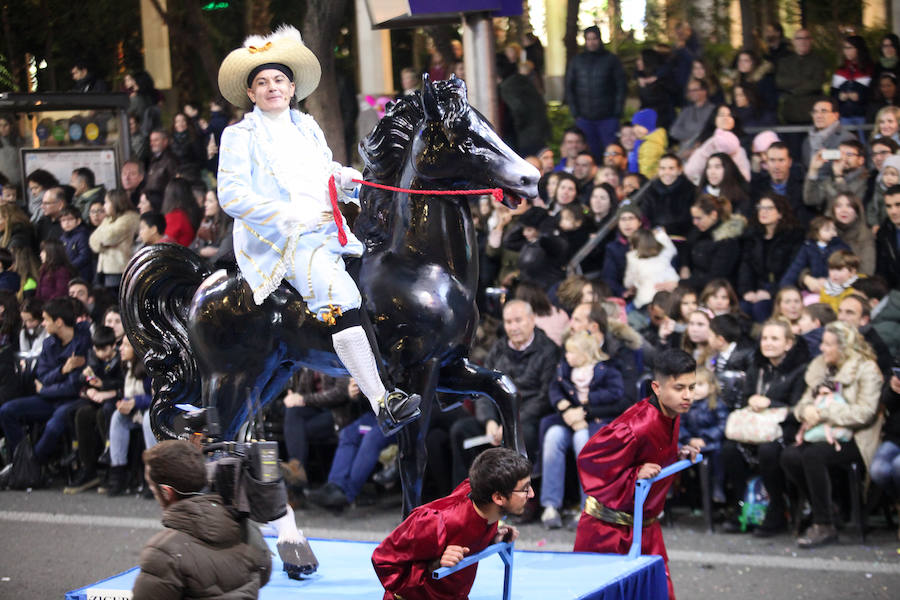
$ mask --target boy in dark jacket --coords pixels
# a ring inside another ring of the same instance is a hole
[[[744,340],[742,335],[741,324],[737,317],[731,314],[725,314],[714,317],[710,324],[711,333],[709,339],[709,347],[716,353],[713,358],[713,371],[720,389],[720,398],[729,408],[733,408],[739,401],[743,390],[743,379],[742,375],[750,364],[754,351],[753,345]]]
[[[64,494],[76,494],[99,485],[100,480],[97,474],[97,460],[99,456],[99,443],[107,439],[111,417],[116,408],[116,402],[121,396],[123,379],[114,330],[105,326],[97,326],[92,338],[93,348],[83,373],[84,382],[78,407],[75,411],[75,430],[81,468],[78,475],[71,485],[64,488]]]
[[[818,356],[821,352],[819,348],[824,331],[824,326],[838,319],[835,312],[829,305],[822,303],[814,303],[803,308],[798,324],[801,335],[806,344],[809,354],[810,359]]]
[[[82,221],[80,212],[72,205],[64,207],[60,214],[59,222],[63,232],[60,238],[69,261],[80,277],[89,282],[93,279],[95,257],[89,246],[89,231]]]

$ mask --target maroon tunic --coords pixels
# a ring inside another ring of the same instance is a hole
[[[633,513],[637,472],[644,463],[654,463],[664,467],[674,462],[678,456],[679,417],[669,418],[663,415],[654,397],[652,404],[648,398],[636,403],[611,423],[596,433],[583,448],[577,460],[579,474],[584,492],[610,509]],[[577,529],[574,551],[627,554],[633,540],[632,527],[607,523],[582,512]],[[667,492],[673,481],[672,476],[653,484],[643,507],[644,521],[656,517],[663,509]],[[668,577],[668,560],[659,521],[642,530],[641,554],[655,554],[664,557]],[[669,597],[674,600],[673,587],[669,576]]]
[[[448,496],[416,508],[374,551],[372,561],[376,573],[385,589],[384,600],[465,600],[475,580],[477,563],[440,580],[433,579],[431,573],[448,545],[456,545],[469,548],[469,555],[479,552],[492,543],[497,533],[497,522],[490,524],[476,512],[473,502],[467,497],[471,489],[467,478]]]

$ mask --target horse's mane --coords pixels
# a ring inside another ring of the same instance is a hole
[[[425,118],[420,90],[411,95],[406,96],[389,105],[385,115],[370,134],[360,142],[360,152],[365,164],[364,179],[387,185],[395,185],[406,159],[414,136]],[[371,249],[383,244],[391,234],[393,217],[392,204],[393,192],[370,187],[363,186],[360,192],[361,211],[355,223],[355,234]],[[433,82],[435,99],[442,110],[446,122],[463,115],[469,108],[464,85],[460,79]]]

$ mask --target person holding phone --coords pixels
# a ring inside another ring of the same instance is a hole
[[[855,139],[841,141],[837,149],[822,149],[816,152],[810,163],[803,189],[803,202],[814,212],[820,213],[828,209],[839,194],[850,194],[857,198],[864,198],[868,182],[868,171],[866,167],[867,153],[862,143]]]
[[[41,465],[46,464],[55,450],[70,421],[77,402],[82,382],[82,373],[91,345],[90,325],[86,322],[77,323],[72,303],[69,298],[57,298],[47,302],[42,309],[43,326],[48,335],[44,343],[35,368],[35,394],[11,400],[0,408],[0,425],[5,436],[9,455],[14,459],[0,473],[0,489],[5,488],[11,468],[17,458],[16,450],[20,443],[27,443],[24,426],[28,424],[46,422],[44,431],[34,448],[30,459]]]

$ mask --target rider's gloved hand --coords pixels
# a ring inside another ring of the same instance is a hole
[[[363,180],[362,174],[357,170],[352,167],[345,166],[341,168],[339,181],[340,187],[346,190],[352,189],[358,186],[359,184],[353,182],[352,179]]]

